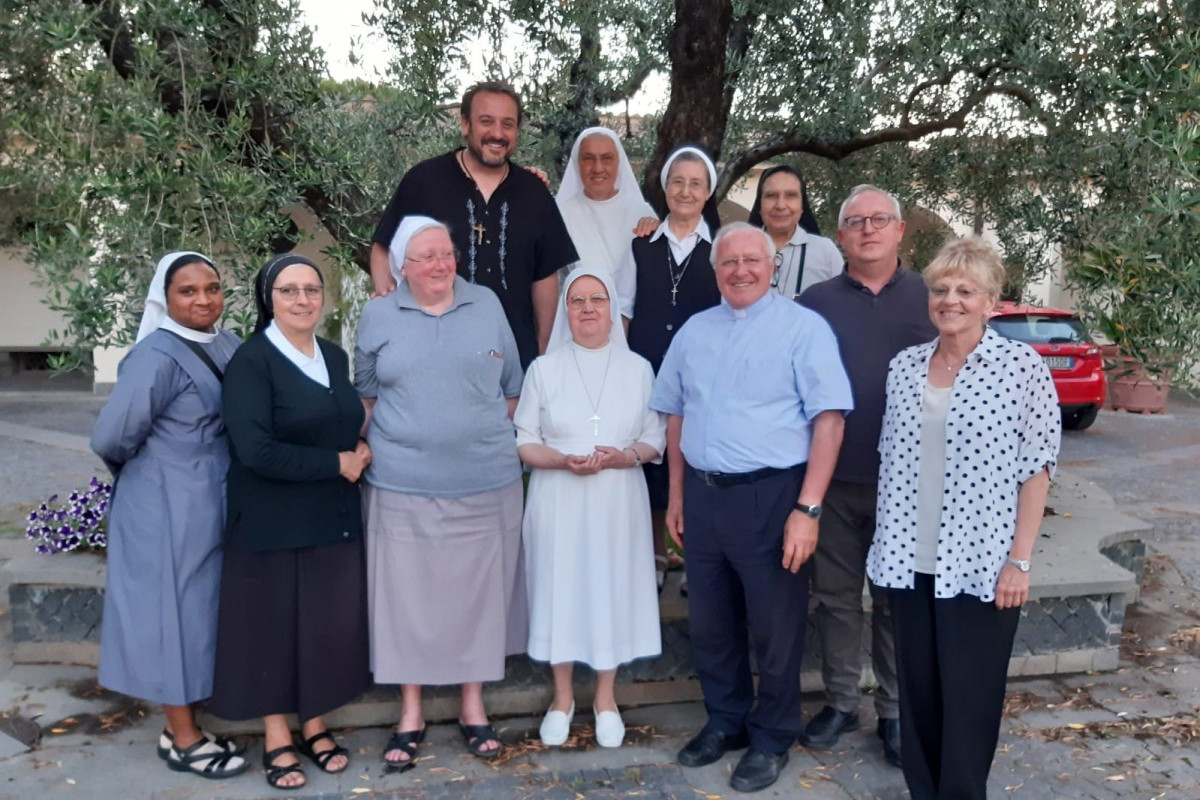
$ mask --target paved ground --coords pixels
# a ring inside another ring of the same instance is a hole
[[[1119,671],[1010,682],[1009,706],[990,786],[991,798],[1086,800],[1116,798],[1195,800],[1200,790],[1200,587],[1195,586],[1200,570],[1200,404],[1175,398],[1167,415],[1150,417],[1103,412],[1092,430],[1066,435],[1062,467],[1099,483],[1131,514],[1153,522],[1152,550],[1141,602],[1130,614]],[[155,710],[96,690],[92,669],[11,665],[7,620],[0,618],[0,730],[15,715],[36,721],[43,743],[30,753],[0,734],[0,799],[217,798],[430,798],[434,800],[532,798],[719,798],[733,795],[727,784],[732,758],[700,770],[682,770],[673,764],[673,754],[704,719],[697,703],[629,709],[626,723],[638,728],[625,748],[602,751],[589,738],[586,714],[577,721],[577,747],[545,752],[531,738],[537,719],[499,720],[508,750],[503,764],[490,767],[463,754],[453,729],[436,725],[415,769],[403,775],[385,775],[377,757],[387,732],[379,728],[344,732],[355,759],[351,770],[337,778],[309,771],[310,786],[292,793],[272,792],[256,773],[215,784],[166,770],[151,752],[162,719]],[[25,551],[20,522],[29,505],[51,493],[84,485],[98,467],[84,439],[100,403],[84,395],[0,394],[0,561]],[[795,751],[783,779],[763,797],[802,797],[817,800],[890,800],[908,797],[899,772],[882,764],[872,720],[864,717],[864,730],[846,737],[836,752]],[[812,697],[808,710],[818,710],[820,698]],[[254,740],[249,753],[257,758],[260,744]]]

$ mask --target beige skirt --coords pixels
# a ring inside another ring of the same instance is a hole
[[[500,680],[504,677],[505,655],[525,653],[528,635],[528,615],[521,537],[523,491],[521,480],[507,486],[470,496],[448,498],[411,495],[370,487],[365,490],[371,666],[376,683],[438,685]]]

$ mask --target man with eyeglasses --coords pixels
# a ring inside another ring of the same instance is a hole
[[[514,163],[510,157],[516,149],[523,116],[521,97],[510,85],[500,82],[485,82],[474,85],[464,94],[460,109],[460,126],[465,146],[414,165],[403,177],[378,223],[371,250],[370,270],[375,294],[386,295],[394,286],[388,265],[388,248],[402,218],[423,214],[447,225],[458,254],[457,270],[466,280],[491,288],[499,298],[516,339],[523,369],[546,347],[558,300],[558,270],[579,259],[553,197],[539,177]]]
[[[673,338],[656,380],[650,408],[668,414],[667,453],[669,468],[668,531],[686,549],[692,658],[704,696],[709,721],[676,757],[682,766],[697,767],[716,762],[728,751],[749,747],[733,771],[729,785],[742,793],[764,789],[777,781],[803,723],[799,679],[805,631],[798,623],[807,609],[810,557],[817,544],[824,494],[836,462],[845,412],[854,405],[830,326],[818,315],[771,291],[774,247],[767,233],[746,223],[730,223],[715,236],[712,261],[722,303],[692,316]],[[757,695],[752,679],[747,631],[753,647],[759,676]]]
[[[928,316],[927,293],[920,275],[902,266],[897,253],[905,228],[897,198],[872,185],[855,186],[840,209],[837,237],[846,257],[846,272],[803,291],[799,303],[821,314],[833,329],[854,392],[855,410],[847,415],[841,453],[825,499],[822,532],[814,558],[813,582],[814,618],[819,639],[826,704],[809,722],[799,740],[808,748],[831,749],[842,734],[859,729],[862,670],[863,589],[867,554],[874,534],[879,458],[877,448],[882,424],[888,363],[901,349],[931,340],[937,333]],[[887,763],[900,767],[900,734],[894,645],[886,593],[872,585],[872,662],[876,683],[877,731]]]

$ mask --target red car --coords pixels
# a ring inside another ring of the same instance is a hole
[[[1076,315],[1064,310],[1031,306],[1003,301],[991,312],[990,327],[1003,336],[1030,344],[1045,360],[1051,372],[1062,412],[1063,425],[1065,429],[1084,430],[1093,423],[1106,398],[1107,385],[1099,346],[1090,341],[1086,328]]]

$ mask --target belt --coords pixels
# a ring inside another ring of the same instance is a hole
[[[723,488],[752,483],[769,477],[794,471],[803,465],[798,465],[793,467],[781,468],[768,467],[748,472],[738,473],[709,472],[694,468],[690,468],[694,474],[710,487]]]

